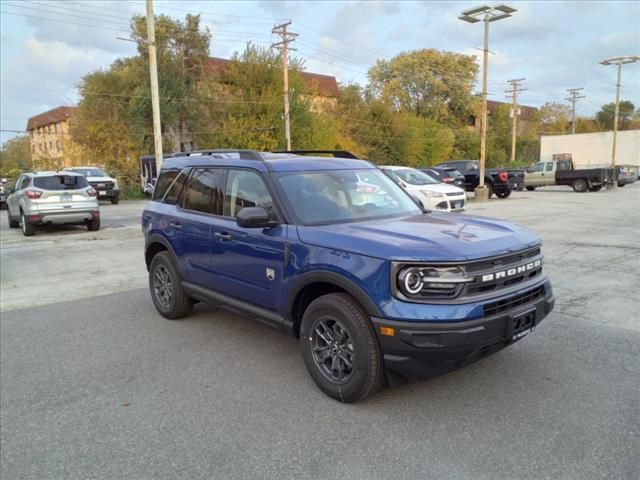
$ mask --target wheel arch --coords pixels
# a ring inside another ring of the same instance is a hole
[[[148,271],[152,260],[154,256],[158,253],[162,251],[169,251],[175,260],[176,259],[176,255],[174,250],[171,244],[164,236],[157,234],[151,234],[148,238],[145,244],[145,262]]]
[[[295,336],[299,336],[300,321],[307,306],[315,299],[330,293],[343,292],[348,294],[356,300],[369,316],[382,316],[378,308],[365,291],[352,281],[337,273],[326,271],[317,271],[304,274],[293,283],[286,299],[286,310],[285,315],[288,330]]]

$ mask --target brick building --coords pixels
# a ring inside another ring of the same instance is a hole
[[[27,128],[29,135],[32,164],[35,169],[52,168],[62,168],[70,165],[70,156],[65,154],[70,147],[71,141],[69,130],[69,121],[77,107],[69,106],[61,106],[35,116],[28,119]]]

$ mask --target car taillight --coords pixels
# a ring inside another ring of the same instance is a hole
[[[28,190],[27,189],[26,194],[29,199],[38,199],[42,196],[42,192],[40,191],[32,190]]]
[[[91,197],[96,197],[97,195],[97,191],[95,189],[91,188],[87,190],[87,194]]]
[[[498,175],[500,181],[506,183],[508,180],[508,173],[506,172],[499,172]]]
[[[443,178],[442,181],[446,183],[450,183],[450,182],[454,181],[454,179],[450,177],[445,177],[447,178]]]

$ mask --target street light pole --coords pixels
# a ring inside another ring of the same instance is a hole
[[[150,80],[152,107],[154,142],[157,174],[159,176],[163,160],[163,152],[159,100],[159,91],[157,71],[156,47],[154,17],[152,0],[146,0],[146,18],[148,39],[147,40],[149,56]]]
[[[613,176],[608,187],[609,189],[613,190],[617,188],[617,172],[615,171],[616,165],[616,148],[620,98],[621,76],[621,68],[623,64],[633,63],[639,61],[640,57],[639,55],[632,56],[616,57],[607,59],[600,62],[601,64],[606,66],[611,65],[617,65],[616,95],[614,119],[612,145],[611,168],[613,169]]]
[[[481,128],[480,159],[479,184],[475,191],[475,200],[480,202],[488,200],[489,196],[488,190],[484,183],[486,158],[486,143],[488,118],[487,97],[488,61],[489,23],[495,21],[510,17],[516,9],[503,4],[495,7],[491,7],[487,5],[477,7],[463,11],[458,18],[469,23],[476,23],[480,21],[484,22],[483,70]]]

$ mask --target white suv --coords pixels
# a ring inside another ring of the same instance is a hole
[[[92,187],[97,191],[98,199],[109,199],[112,204],[118,204],[119,200],[120,190],[116,179],[111,177],[98,168],[94,167],[70,167],[63,169],[66,171],[72,171],[85,176]]]
[[[391,178],[409,193],[420,200],[425,208],[436,210],[459,212],[464,209],[466,202],[466,194],[464,190],[458,187],[442,183],[423,172],[413,168],[398,166],[381,166],[380,168]]]

